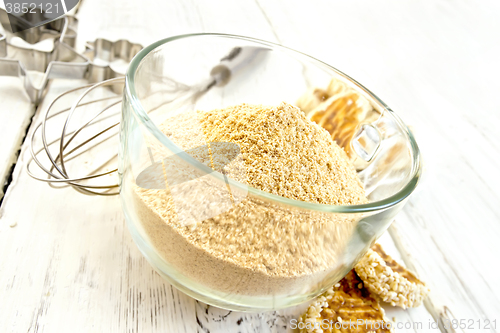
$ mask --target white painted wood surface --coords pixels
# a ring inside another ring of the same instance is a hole
[[[204,31],[240,34],[278,42],[314,56],[344,71],[374,91],[414,128],[424,156],[425,168],[424,180],[397,220],[398,229],[415,260],[419,271],[429,283],[437,299],[450,306],[458,319],[496,320],[500,326],[500,286],[497,282],[500,229],[500,182],[495,172],[500,169],[500,133],[496,128],[500,122],[500,63],[500,3],[492,1],[438,1],[424,3],[415,1],[299,1],[295,0],[255,1],[117,1],[85,0],[80,10],[79,42],[100,37],[113,39],[126,38],[146,45],[158,39],[178,34]],[[290,318],[296,315],[298,309],[262,314],[231,313],[199,303],[177,291],[159,278],[135,247],[126,228],[117,198],[86,197],[68,188],[56,190],[27,176],[24,168],[29,155],[25,142],[0,211],[0,332],[286,332]],[[14,128],[23,122],[6,116],[7,108],[1,108],[2,150],[5,142],[14,142],[6,151],[17,151]],[[44,103],[37,112],[44,109],[51,97],[79,83],[68,81],[53,81]],[[3,106],[9,90],[3,83],[0,92]],[[475,323],[473,331],[497,331],[481,329]],[[0,175],[8,165],[1,161]]]

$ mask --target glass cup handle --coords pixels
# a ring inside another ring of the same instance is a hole
[[[382,136],[378,128],[375,123],[366,123],[358,126],[357,130],[351,141],[352,148],[361,159],[369,163],[377,154],[381,145],[382,140]]]

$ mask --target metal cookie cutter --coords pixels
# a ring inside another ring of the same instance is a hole
[[[0,35],[0,75],[19,77],[23,79],[26,92],[33,103],[39,104],[49,79],[59,78],[70,79],[88,79],[93,83],[99,82],[124,75],[129,62],[142,48],[141,45],[122,40],[113,42],[102,38],[87,44],[84,54],[78,53],[74,48],[76,41],[76,31],[77,19],[72,16],[66,16],[35,28],[30,29],[14,34]],[[6,12],[0,8],[0,21],[5,28],[9,23]],[[114,85],[111,89],[118,93],[122,90],[120,86]]]

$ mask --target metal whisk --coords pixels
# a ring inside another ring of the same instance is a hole
[[[119,77],[69,90],[56,97],[47,108],[40,124],[36,126],[30,137],[30,147],[31,157],[27,164],[27,172],[32,178],[48,183],[54,187],[69,185],[83,194],[109,196],[119,194],[119,186],[118,182],[110,184],[88,184],[89,180],[105,178],[117,173],[117,167],[107,171],[101,170],[117,157],[114,153],[110,158],[91,172],[82,176],[71,176],[68,170],[68,162],[117,136],[119,121],[115,121],[79,143],[74,147],[70,147],[71,143],[76,142],[76,138],[81,136],[83,131],[104,121],[119,115],[121,111],[109,112],[121,104],[121,95],[108,96],[84,102],[85,98],[98,88],[124,85],[125,78]],[[238,47],[231,50],[229,54],[221,59],[220,63],[212,68],[207,80],[194,87],[187,86],[167,78],[162,78],[169,81],[166,89],[173,89],[180,93],[175,97],[190,99],[193,103],[214,86],[223,86],[227,84],[235,73],[240,70],[253,60],[258,54],[268,49],[257,47]],[[74,130],[69,129],[75,113],[83,107],[96,103],[108,103]],[[49,142],[47,138],[47,126],[55,117],[66,113],[67,115],[58,138]],[[53,112],[54,105],[65,96],[84,90],[74,101],[71,107]],[[41,176],[35,175],[31,167],[33,161],[45,175]],[[40,133],[43,146],[36,151],[35,147],[35,139]],[[53,154],[49,148],[58,146],[57,154]],[[44,164],[41,159],[43,154],[49,161]],[[124,88],[112,90],[119,91]],[[103,138],[105,134],[109,135]]]
[[[35,179],[52,184],[67,184],[84,194],[109,196],[118,194],[118,183],[106,185],[95,185],[82,183],[85,181],[102,177],[116,173],[117,169],[98,173],[99,168],[93,173],[78,177],[71,177],[67,169],[68,162],[89,150],[101,144],[116,135],[116,131],[111,135],[96,143],[95,140],[119,126],[119,122],[115,122],[84,141],[68,151],[69,144],[85,129],[120,113],[116,112],[104,118],[98,118],[103,114],[121,103],[121,96],[117,95],[93,100],[86,102],[81,102],[87,95],[97,88],[114,85],[123,85],[125,78],[114,78],[100,83],[87,85],[66,91],[58,96],[51,102],[44,115],[41,123],[36,126],[30,137],[30,147],[31,157],[27,165],[27,173]],[[78,108],[100,102],[110,102],[104,108],[100,110],[87,121],[74,130],[68,131],[71,120]],[[47,139],[47,127],[48,121],[63,113],[68,113],[63,125],[60,137],[50,142]],[[63,97],[81,90],[85,90],[70,107],[51,113],[55,103]],[[30,170],[33,160],[46,175],[46,179],[36,175]],[[43,147],[35,151],[35,138],[40,129]],[[44,165],[38,156],[43,152],[50,161],[50,165]],[[59,149],[56,157],[51,153],[50,147],[58,144]]]

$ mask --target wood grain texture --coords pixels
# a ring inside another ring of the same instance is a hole
[[[496,319],[500,325],[500,287],[497,281],[500,226],[500,182],[494,173],[500,168],[500,133],[496,128],[500,122],[499,65],[500,51],[500,5],[493,1],[474,2],[467,1],[453,2],[441,0],[425,3],[414,1],[300,1],[296,0],[254,1],[113,1],[84,0],[80,13],[80,43],[100,37],[115,39],[125,38],[146,45],[156,40],[178,34],[196,32],[221,32],[245,35],[282,43],[333,65],[369,87],[407,122],[413,126],[424,157],[425,171],[422,183],[398,218],[397,225],[405,243],[417,263],[418,271],[431,286],[436,299],[452,306],[458,319]],[[55,190],[28,177],[24,169],[29,153],[25,144],[14,172],[14,178],[0,210],[0,332],[287,332],[289,320],[301,312],[300,308],[260,314],[230,312],[200,303],[177,291],[157,275],[135,247],[126,228],[117,198],[86,197],[68,188]],[[54,81],[35,121],[51,97],[79,82]],[[2,114],[2,136],[10,141],[15,123]],[[408,311],[407,319],[417,321],[426,315]],[[1,97],[7,91],[2,84]]]
[[[4,184],[10,176],[11,169],[15,162],[28,126],[30,123],[35,110],[28,97],[25,93],[21,79],[10,77],[0,77],[0,101],[1,105],[0,115],[1,119],[0,124],[0,132],[2,136],[2,141],[0,145],[0,200],[3,196],[3,190]]]

